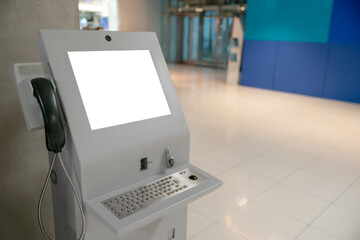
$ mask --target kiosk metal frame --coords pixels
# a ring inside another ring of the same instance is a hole
[[[106,32],[63,30],[41,30],[38,42],[38,48],[42,64],[33,64],[38,69],[42,69],[41,76],[45,75],[53,81],[62,109],[66,140],[61,155],[84,204],[87,227],[84,240],[106,239],[111,240],[121,239],[126,240],[141,239],[158,240],[186,240],[187,204],[217,188],[223,183],[209,174],[189,164],[190,134],[160,47],[154,33],[136,32]],[[171,114],[144,120],[92,130],[89,121],[69,57],[67,52],[76,51],[122,51],[125,50],[145,50],[149,51]],[[107,199],[171,175],[177,176],[180,172],[186,177],[191,173],[199,176],[199,181],[192,187],[172,197],[164,199],[121,219],[115,216],[102,202]],[[56,240],[76,240],[81,231],[81,218],[73,192],[60,168],[60,164],[56,163],[54,169],[57,181],[51,185],[52,193]],[[31,69],[31,64],[15,64],[14,75],[28,128],[41,125],[33,122],[39,120],[37,106],[26,91],[30,91],[28,81],[36,75],[36,71],[29,75],[22,74],[21,66],[28,65]],[[171,164],[169,164],[168,153],[171,149]],[[49,159],[53,158],[53,153],[49,152]]]

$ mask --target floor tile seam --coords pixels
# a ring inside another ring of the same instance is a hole
[[[338,203],[333,203],[333,205],[343,208],[347,210],[355,212],[359,214],[360,216],[360,210],[349,207]]]
[[[213,174],[217,176],[218,176],[230,170],[230,169],[234,169],[232,168],[237,167],[238,164],[241,164],[239,163],[228,163],[230,164],[225,164],[229,166],[225,168],[227,169],[220,171],[219,173]],[[195,164],[196,165],[192,160],[191,163],[191,164]],[[199,158],[199,156],[196,157]],[[202,155],[204,154],[199,154]],[[195,158],[194,156],[193,158]]]
[[[258,129],[253,132],[244,134],[236,135],[239,137],[248,137],[248,138],[262,132],[264,130],[268,130],[268,128],[266,127],[264,128]]]
[[[273,184],[267,188],[257,194],[254,195],[251,199],[249,198],[250,201],[256,201],[256,198],[260,197],[262,195],[271,190],[280,184],[280,181],[277,181],[271,180],[275,183]]]
[[[215,224],[217,224],[222,227],[231,232],[236,234],[237,235],[241,236],[241,237],[245,239],[243,240],[251,240],[250,238],[240,233],[236,232],[229,228],[228,228],[224,225],[219,222],[221,221],[228,215],[230,214],[228,214],[224,216],[216,221],[215,220]]]
[[[307,226],[310,226],[311,224],[312,223],[307,223],[301,220],[287,214],[277,209],[262,203],[256,200],[252,200],[254,201],[252,202],[262,206],[263,207],[265,207],[283,216],[290,218],[295,221]]]
[[[299,240],[299,238],[305,231],[311,227],[316,229],[317,230],[326,234],[336,239],[337,240],[346,240],[338,237],[321,229],[317,228],[314,226],[310,224],[311,225],[307,225],[307,227],[300,232],[293,240]]]
[[[351,141],[354,136],[355,135],[351,135],[347,134],[348,136],[345,140],[344,138],[343,144],[345,144]],[[340,147],[339,145],[337,148]]]
[[[236,167],[238,167],[243,164],[255,159],[261,155],[261,152],[260,154],[256,154],[248,159],[244,161],[237,164],[236,163]]]
[[[311,162],[315,161],[317,159],[322,155],[326,153],[324,152],[320,154],[319,154],[309,161],[303,166],[298,167],[298,168],[288,175],[280,180],[277,181],[273,179],[267,177],[257,173],[250,171],[241,168],[241,165],[254,159],[268,151],[264,151],[264,152],[257,155],[246,161],[240,163],[234,166],[240,167],[241,170],[259,176],[268,180],[274,181],[277,183],[271,186],[273,187],[267,189],[251,198],[254,199],[267,191],[268,191],[277,185],[281,183],[286,179],[287,179],[292,175],[299,171],[299,170],[303,170],[310,173],[315,174],[310,171],[309,171],[304,170],[304,168],[306,166]],[[309,194],[321,200],[329,202],[329,200],[325,199],[322,198],[318,196],[305,191],[300,189],[296,188],[297,190],[307,194]],[[220,175],[225,172],[231,170],[229,169],[226,170],[219,174]],[[339,182],[338,180],[330,178],[332,180]],[[326,177],[321,176],[324,178]],[[285,185],[289,186],[288,184]],[[285,165],[287,164],[282,164]]]
[[[274,128],[280,127],[285,124],[286,124],[287,121],[282,121],[284,122],[280,122],[270,126],[265,130],[267,130],[276,129]],[[303,133],[298,133],[294,134],[294,137],[297,137],[301,135]],[[260,129],[263,130],[265,129]],[[292,127],[294,127],[293,125]]]
[[[325,152],[329,151],[331,148],[330,147],[323,151],[319,153],[314,154],[314,153],[301,149],[294,148],[293,146],[290,146],[286,148],[290,148],[288,149],[295,151],[309,155],[316,155],[313,157],[318,157],[318,156],[323,154]]]
[[[205,218],[213,223],[214,223],[218,220],[214,220],[205,215],[199,211],[191,207],[189,207],[191,210],[195,212],[201,216]],[[228,215],[228,213],[225,215],[224,216]],[[223,216],[220,218],[221,219]]]
[[[197,154],[193,157],[201,157],[201,156],[206,154],[209,152],[204,152],[200,153],[195,153]],[[224,144],[220,144],[219,146],[214,148],[214,149],[211,149],[214,150],[215,149],[216,150],[220,149],[221,148],[226,147],[226,145]],[[190,153],[191,151],[191,140],[190,142]]]
[[[346,143],[351,141],[351,139],[355,136],[347,136],[349,137],[345,140],[344,140],[342,144],[346,144]],[[337,148],[341,147],[340,143],[336,148]]]
[[[332,200],[325,199],[318,196],[314,194],[298,188],[296,186],[292,186],[282,182],[281,184],[283,184],[292,189],[308,195],[324,202],[327,202],[328,204],[332,204]]]
[[[215,222],[215,224],[217,224],[222,227],[226,229],[226,230],[231,232],[235,234],[240,236],[241,237],[245,239],[243,240],[252,240],[246,236],[243,235],[243,234],[236,232],[229,228],[228,228],[219,222],[224,218],[224,217],[228,215],[228,214],[226,215]]]
[[[343,120],[348,121],[350,116],[351,121],[352,120],[357,118],[352,116],[354,116],[354,113],[352,111],[354,110],[349,111],[349,110],[346,110],[350,112],[345,113],[345,114],[341,120],[334,123],[341,122],[345,121]],[[359,103],[355,103],[358,111],[359,108]],[[359,114],[358,112],[357,114]]]
[[[268,177],[252,171],[241,167],[242,166],[238,166],[238,168],[242,171],[249,173],[253,175],[257,175],[256,176],[264,178],[264,179],[278,183],[279,181],[272,179]]]
[[[317,160],[318,160],[323,156],[328,153],[332,151],[334,149],[330,149],[322,153],[317,155],[310,161],[309,161],[298,170],[302,170],[305,171],[309,173],[315,174],[315,173],[311,171],[306,169],[306,167],[313,163]],[[321,177],[330,179],[335,181],[340,182],[344,184],[350,184],[344,181],[340,181],[339,179],[327,176],[326,177],[322,175],[321,176]],[[360,178],[360,176],[356,178],[356,179]],[[349,183],[351,184],[354,182]]]
[[[345,190],[338,194],[336,198],[332,201],[329,202],[331,202],[335,201],[346,191],[350,188],[350,185],[353,185],[359,178],[360,180],[360,176],[358,177],[351,183],[350,184],[339,180],[335,178],[321,175],[318,175],[322,178],[331,180],[335,181],[339,183],[345,184],[349,185],[345,188]],[[331,151],[332,150],[327,150],[329,151],[320,154],[315,157],[311,160],[307,162],[302,166],[298,168],[298,171],[304,171],[312,174],[317,175],[317,174],[309,170],[305,169],[305,167],[306,167],[312,163],[317,160],[322,156]],[[295,174],[297,172],[293,172],[292,174],[287,177],[288,178]],[[298,188],[294,186],[291,187],[294,187],[298,189]],[[283,181],[285,180],[284,178]],[[310,194],[312,193],[307,193]],[[329,201],[328,199],[327,201]]]
[[[307,225],[304,229],[293,238],[293,240],[298,240],[299,237],[308,229],[310,229],[308,228],[312,225]]]
[[[299,118],[299,117],[303,118],[307,118],[312,113],[297,112],[293,111],[294,107],[298,107],[300,105],[304,105],[300,103],[302,102],[293,102],[289,103],[286,103],[288,104],[281,107],[277,110],[280,110],[288,112],[288,113],[294,115],[291,117],[295,118]]]
[[[273,183],[267,188],[260,192],[255,194],[252,196],[247,196],[243,197],[245,198],[249,201],[253,200],[258,196],[264,192],[268,190],[268,188],[272,188],[273,186],[277,184],[277,182],[273,181],[272,181]],[[224,189],[228,190],[227,191],[232,193],[236,195],[239,195],[239,192],[237,192],[228,188],[224,187]],[[241,193],[240,194],[241,196]]]
[[[319,231],[327,234],[330,236],[331,236],[339,240],[347,240],[340,237],[328,232],[321,229],[313,225],[310,225],[310,227],[314,228]]]
[[[241,133],[240,133],[235,136],[240,137],[249,137],[255,135],[260,132],[264,130],[265,129],[260,128],[262,129],[257,129],[253,131],[245,133]],[[227,126],[230,127],[234,127],[232,126]],[[241,132],[241,128],[240,131]],[[240,123],[241,125],[241,122]]]
[[[350,154],[355,157],[350,157],[350,160],[356,160],[359,164],[359,158],[358,156],[355,158],[356,155],[359,155],[360,151],[360,150],[359,146],[355,146],[347,147],[343,145],[338,145],[334,150],[337,155],[342,155]],[[343,156],[339,156],[341,157]],[[360,143],[360,140],[359,141]]]
[[[223,188],[229,192],[233,193],[231,194],[239,195],[239,193],[230,189],[225,187],[226,186],[222,186],[222,188]],[[248,199],[249,199],[249,198],[248,197]]]
[[[283,162],[283,160],[275,159],[273,160],[277,161],[280,161],[281,163],[281,164],[291,167],[295,167],[299,170],[301,170],[301,168],[311,161],[312,161],[318,156],[313,156],[309,158],[310,159],[306,161],[302,164],[294,164]]]
[[[271,126],[273,127],[270,128],[274,128],[280,126],[285,123],[289,121],[291,119],[284,119],[286,120],[282,120],[278,122]],[[273,114],[274,111],[270,111],[272,112],[268,112],[260,115],[259,117],[263,117],[266,118],[266,115],[271,114]]]
[[[257,158],[262,156],[267,153],[285,144],[286,143],[283,143],[276,145],[272,147],[271,148],[260,152],[261,153],[255,154],[255,156],[248,160],[238,164],[240,165],[244,163]]]
[[[314,194],[305,190],[302,189],[296,186],[283,182],[283,184],[287,186],[288,187],[294,188],[296,190],[300,192],[308,194],[319,199],[320,200],[328,202],[332,203],[331,202],[334,200],[330,200]],[[340,193],[335,197],[337,198],[341,193]]]
[[[280,183],[284,182],[283,181],[291,176],[297,172],[301,169],[301,166],[295,167],[297,166],[293,166],[294,168],[292,171],[287,174],[282,178],[277,181]],[[292,167],[290,166],[289,166],[283,163],[279,163],[285,166]]]
[[[355,183],[360,180],[360,176],[358,177],[344,189],[332,203],[333,204],[352,211],[359,212],[360,214],[360,210],[353,209],[346,206],[344,206],[341,204],[336,203],[350,188],[354,187]],[[360,188],[360,187],[356,187],[359,188]]]
[[[296,190],[306,193],[318,198],[318,199],[323,200],[330,202],[332,202],[332,200],[329,200],[316,195],[299,188],[296,186],[289,184],[285,182],[288,178],[289,179],[294,175],[300,171],[303,171],[311,174],[317,176],[321,177],[321,178],[334,181],[340,184],[349,184],[334,178],[322,176],[323,175],[318,175],[313,172],[309,171],[303,168],[309,163],[314,161],[317,159],[314,159],[309,161],[304,166],[300,166],[297,170],[293,172],[286,177],[285,177],[278,182],[284,184],[287,186],[291,187],[296,188]],[[337,195],[338,198],[342,193],[343,195],[343,192],[342,192]],[[346,187],[345,189],[347,189]]]
[[[301,142],[309,143],[309,135],[313,142],[313,140],[314,138],[310,136],[312,135],[307,132],[306,133],[299,135],[297,135],[295,139],[291,139],[294,140],[299,140],[301,144]],[[320,144],[324,147],[322,148],[330,148],[334,147],[334,144],[322,143]],[[317,145],[321,145],[317,142],[313,143],[312,141],[312,145],[316,144]]]
[[[218,222],[226,216],[230,214],[235,211],[236,211],[244,206],[245,205],[241,206],[236,205],[236,207],[229,211],[224,215],[223,215],[217,219],[215,220],[212,219],[195,209],[191,207],[189,208],[200,215],[204,217],[212,222]],[[247,205],[250,202],[254,202],[254,198],[250,198],[249,197]],[[228,191],[232,193],[234,192]],[[254,203],[258,204],[257,202]]]
[[[232,166],[230,167],[233,168],[237,167],[243,163],[253,160],[255,157],[256,156],[252,156],[247,159],[243,161],[237,162],[237,160],[235,160],[233,164],[228,164]]]
[[[348,185],[339,195],[336,199],[334,199],[333,203],[335,204],[336,201],[339,200],[340,197],[352,187],[353,187],[356,182],[360,180],[360,176],[355,179],[349,184]]]
[[[266,150],[260,154],[259,155],[259,156],[271,151],[277,148],[287,144],[288,143],[295,139],[300,137],[303,134],[298,134],[300,135],[296,135],[292,137],[286,141],[285,141],[282,143],[278,144],[267,150]],[[306,153],[305,151],[304,153]]]
[[[350,135],[350,137],[355,137],[359,135],[360,129],[360,128],[352,131],[342,129],[338,127],[334,127],[336,130],[342,132],[343,134]],[[350,132],[352,133],[349,133]]]
[[[322,141],[315,142],[314,144],[318,144],[316,145],[323,144],[321,145],[325,148],[332,148],[330,149],[336,148],[346,140],[344,139],[335,143],[318,143]]]
[[[321,117],[319,118],[314,118],[310,117],[311,120],[315,122],[321,126],[328,126],[336,122],[336,120],[334,119],[329,120],[329,117],[325,118],[327,120],[322,119]]]
[[[223,215],[215,220],[212,219],[208,217],[206,218],[211,219],[212,222],[216,222],[223,218],[227,215],[228,215],[242,207],[244,206],[235,205],[237,206],[234,206],[234,208],[226,212],[225,215]],[[192,210],[193,210],[203,216],[205,215],[197,211],[192,208]],[[229,191],[227,192],[231,192],[233,195],[233,192]],[[249,200],[250,202],[250,199]]]
[[[330,124],[323,124],[319,126],[319,131],[318,129],[317,133],[321,133],[321,131],[325,131],[325,132],[330,134],[333,135],[352,136],[354,135],[350,134],[342,129],[334,126]],[[347,122],[343,120],[341,124],[339,123],[338,125],[344,125],[343,121],[344,122]]]
[[[236,160],[231,163],[229,162],[225,165],[231,166],[229,167],[233,168],[237,167],[243,163],[250,161],[254,159],[254,157],[250,157],[246,160],[239,160],[241,161]],[[219,174],[222,174],[227,171],[229,170],[227,169],[228,170],[224,170]]]
[[[216,174],[214,174],[218,179],[220,175],[224,174],[229,171],[233,169],[236,165],[232,165],[230,166],[224,170],[223,170]]]
[[[268,209],[284,217],[289,218],[295,222],[301,224],[305,226],[303,230],[297,235],[296,235],[294,239],[295,239],[311,225],[300,220],[286,214],[285,214],[278,210],[263,204],[259,202],[254,200],[250,200],[250,202],[255,203],[253,204],[258,205],[260,206]]]
[[[330,147],[327,147],[323,149],[316,149],[319,151],[313,151],[315,152],[307,151],[309,152],[304,151],[305,153],[314,155],[314,157],[319,157],[328,152],[332,150],[334,148]]]
[[[194,239],[199,235],[207,230],[212,226],[217,223],[213,221],[212,220],[212,224],[211,224],[200,231],[196,233],[190,238],[187,240],[191,240]]]
[[[237,146],[231,145],[228,143],[220,143],[218,148],[234,148]],[[250,151],[249,151],[243,150],[245,151],[241,151],[244,152],[250,155],[250,154],[252,155],[254,154]],[[256,154],[253,156],[251,156],[252,159],[255,155],[256,157]]]
[[[348,184],[352,184],[353,181],[350,182],[350,183],[346,181],[343,181],[337,178],[329,176],[322,175],[318,175],[324,178],[327,178],[331,180],[339,182],[345,184],[350,185]],[[316,173],[310,170],[308,170],[304,168],[301,169],[301,170],[309,173],[316,174]],[[356,179],[358,178],[357,176]]]
[[[278,144],[268,151],[264,152],[266,153],[270,151],[274,150],[274,148],[277,148],[282,147],[295,139],[299,137],[298,136],[294,136],[296,137],[291,137],[293,138],[289,139],[282,143]],[[311,153],[297,149],[291,147],[287,147],[290,148],[292,150],[303,153],[307,154],[311,154]]]
[[[261,157],[261,154],[257,154],[253,156],[247,160],[246,160],[235,165],[235,167],[239,167],[244,164],[249,162],[259,157],[260,155]]]
[[[240,166],[238,166],[242,171],[247,172],[251,174],[256,175],[258,176],[274,182],[279,183],[283,181],[287,178],[293,174],[295,174],[298,170],[299,172],[299,168],[294,166],[294,168],[291,172],[287,174],[283,177],[282,178],[277,180],[261,174],[253,171],[251,170],[246,169]],[[288,167],[292,167],[288,165],[283,163],[279,163],[282,165]]]
[[[306,134],[312,130],[318,127],[318,126],[314,127],[311,127],[307,129],[305,129],[302,131],[301,132],[301,133],[296,134],[295,137],[299,137],[305,134]],[[294,127],[296,126],[291,126]]]
[[[335,203],[353,184],[360,179],[360,177],[359,177],[356,179],[350,184],[349,185],[343,192],[342,190],[342,193],[338,195],[339,196],[332,201],[331,202],[318,216],[313,219],[313,220],[309,225],[313,226],[313,225],[319,218],[320,217],[332,206],[337,205],[337,206],[339,205]],[[329,234],[331,234],[326,231],[321,229],[321,231],[322,231]],[[346,208],[344,208],[348,210],[350,209]],[[339,238],[338,236],[335,237]]]
[[[343,126],[349,126],[349,124],[347,120],[342,120],[337,123],[333,123],[332,125],[327,125],[323,127],[330,129],[332,133],[334,133],[336,135],[340,135],[352,137],[357,136],[355,135],[359,133],[360,127],[357,127],[357,129],[352,131],[351,132],[350,134],[348,130],[343,130],[345,129],[340,127]],[[352,125],[351,123],[350,125]],[[344,124],[345,123],[347,124]]]
[[[259,177],[272,182],[278,182],[284,179],[279,180],[275,180],[266,176],[260,174],[256,172],[254,172],[250,170],[243,168],[242,165],[247,163],[254,159],[255,158],[248,160],[241,163],[235,165],[230,169],[225,172],[225,171],[222,173],[217,176],[219,176],[226,173],[228,171],[232,171],[235,167],[236,169],[249,174],[252,175],[256,175],[254,176]],[[296,168],[295,172],[297,170]]]
[[[311,160],[307,162],[302,166],[298,169],[301,170],[307,171],[305,169],[305,167],[306,167],[317,160],[321,158],[319,157],[321,157],[333,150],[334,149],[329,149],[321,153],[315,155]]]
[[[279,180],[278,181],[267,177],[257,173],[249,171],[245,169],[240,168],[241,171],[247,172],[249,173],[273,182],[275,184],[273,184],[268,188],[261,192],[257,194],[252,197],[247,198],[250,202],[254,202],[265,207],[271,208],[258,202],[254,199],[266,192],[272,189],[278,185],[285,179],[288,177],[288,176],[283,179]],[[226,190],[235,194],[239,194],[238,193],[226,188]],[[241,165],[241,164],[249,161],[253,159],[250,159],[239,164],[237,165]],[[281,214],[281,212],[280,212],[275,209],[270,208],[273,210]],[[233,210],[235,210],[243,206],[240,206]],[[215,221],[217,222],[221,220],[222,219]],[[252,158],[256,158],[256,156]],[[222,218],[226,216],[226,215],[222,217]],[[293,171],[296,172],[297,170]],[[294,219],[297,221],[299,220]],[[284,215],[283,213],[282,215]]]
[[[295,138],[298,138],[305,135],[309,133],[315,129],[316,129],[320,126],[315,126],[317,127],[311,127],[307,129],[300,134],[295,136]]]

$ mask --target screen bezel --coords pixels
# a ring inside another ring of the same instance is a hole
[[[188,131],[184,116],[177,98],[176,92],[168,71],[166,63],[156,37],[155,33],[133,32],[102,32],[65,30],[61,31],[57,30],[41,30],[40,39],[38,43],[39,50],[42,60],[49,63],[60,98],[71,136],[79,153],[91,158],[102,157],[120,149],[129,148],[169,136],[178,134],[183,131],[187,133]],[[164,116],[137,122],[105,128],[93,131],[91,129],[70,62],[67,51],[111,51],[113,50],[149,50],[170,110],[171,114]],[[106,40],[107,35],[111,36],[111,41]]]

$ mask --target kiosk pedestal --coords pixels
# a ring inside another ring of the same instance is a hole
[[[115,239],[132,240],[144,239],[155,240],[186,240],[187,204],[217,188],[222,184],[220,180],[189,164],[189,131],[157,39],[155,33],[125,32],[102,32],[59,30],[41,30],[38,42],[38,48],[42,63],[15,64],[14,75],[28,130],[42,128],[44,118],[48,145],[52,135],[56,135],[45,121],[54,117],[45,118],[41,114],[47,114],[46,109],[39,105],[33,95],[32,79],[39,77],[49,79],[53,86],[56,100],[64,127],[65,144],[59,153],[81,199],[81,208],[85,211],[86,228],[83,240]],[[55,162],[51,175],[51,186],[54,212],[55,234],[57,240],[75,240],[81,237],[82,230],[82,216],[72,188],[59,162]],[[49,152],[49,159],[53,159],[54,153]]]

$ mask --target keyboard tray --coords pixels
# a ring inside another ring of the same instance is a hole
[[[144,226],[149,223],[165,215],[179,207],[184,206],[196,199],[214,190],[222,185],[221,181],[194,166],[187,164],[169,174],[160,175],[153,177],[147,181],[142,181],[137,184],[132,185],[130,189],[128,187],[117,190],[86,201],[86,210],[95,217],[98,221],[102,223],[116,235],[119,237],[125,234]],[[135,208],[129,212],[123,211],[123,209],[119,210],[119,206],[122,205],[119,197],[128,196],[133,192],[141,190],[147,186],[151,186],[158,183],[162,187],[162,180],[171,184],[175,179],[175,186],[169,186],[169,189],[165,189],[165,194],[160,198],[154,195],[154,199],[150,199],[139,208]],[[175,191],[176,181],[181,181],[180,190]],[[196,179],[191,179],[194,175]]]

